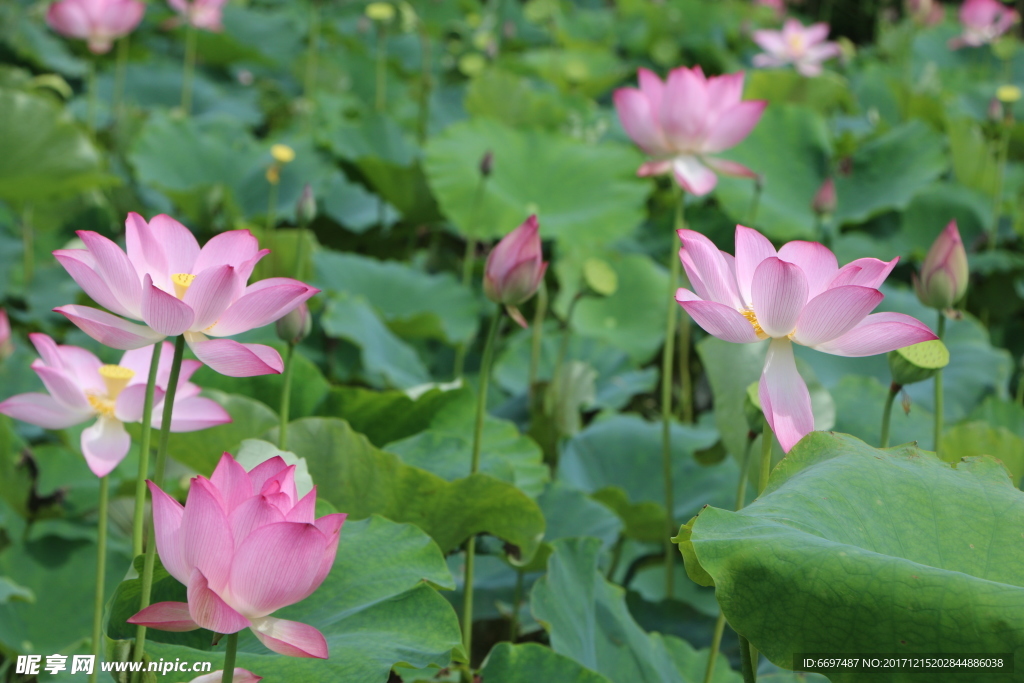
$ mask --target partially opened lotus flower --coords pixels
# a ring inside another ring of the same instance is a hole
[[[530,216],[527,220],[499,241],[491,251],[486,262],[483,286],[486,296],[496,303],[505,305],[511,315],[522,327],[526,327],[526,323],[517,307],[532,297],[537,291],[546,271],[548,263],[542,261],[542,244],[539,234],[539,226],[536,216]]]
[[[126,455],[130,446],[130,438],[124,427],[125,422],[142,422],[146,387],[152,354],[151,348],[132,350],[124,354],[119,365],[104,365],[95,355],[79,347],[58,345],[47,335],[36,333],[28,336],[42,357],[31,364],[49,393],[27,393],[14,396],[0,403],[0,413],[48,429],[63,429],[94,419],[95,423],[81,433],[80,445],[87,464],[97,477],[107,476]],[[231,422],[229,414],[215,401],[198,396],[201,388],[187,381],[202,364],[197,361],[184,361],[181,367],[170,428],[171,432],[189,432]],[[164,396],[168,387],[174,345],[165,342],[161,350],[154,391],[154,407],[151,424],[158,429],[161,424]]]
[[[219,32],[223,31],[222,17],[223,7],[228,0],[168,0],[168,4],[188,23],[196,28],[213,32]]]
[[[747,136],[760,119],[767,101],[742,100],[744,73],[739,73],[707,78],[700,67],[691,68],[682,67],[672,70],[664,83],[652,72],[641,68],[638,73],[639,88],[621,88],[614,93],[614,102],[625,132],[653,159],[640,167],[637,174],[643,176],[672,172],[681,187],[694,195],[704,195],[712,191],[718,182],[716,172],[737,176],[756,178],[756,174],[741,164],[713,156],[738,144]]]
[[[837,43],[827,41],[830,26],[825,23],[817,23],[805,27],[801,22],[793,18],[786,20],[781,31],[767,30],[753,31],[752,38],[765,52],[754,57],[753,64],[759,67],[778,67],[791,64],[804,76],[816,76],[822,72],[822,62],[839,55],[841,51]]]
[[[47,22],[52,29],[67,37],[86,40],[89,50],[97,55],[109,52],[115,40],[132,32],[140,22],[145,12],[145,4],[139,0],[60,0],[50,5],[46,18]]]
[[[166,215],[157,215],[148,224],[138,214],[130,213],[127,220],[127,254],[108,238],[91,231],[78,231],[87,249],[55,250],[54,256],[92,299],[117,315],[145,322],[141,326],[95,308],[69,304],[55,309],[100,343],[119,349],[133,349],[148,346],[167,337],[182,334],[198,359],[221,374],[238,377],[280,373],[284,365],[278,352],[269,346],[239,343],[225,338],[275,321],[320,291],[291,278],[270,278],[246,286],[254,266],[270,250],[259,250],[256,238],[247,230],[226,231],[213,238],[201,249],[189,229]]]
[[[959,9],[959,18],[963,28],[963,33],[959,36],[950,40],[948,45],[953,49],[957,49],[967,46],[976,47],[992,42],[1006,31],[1021,18],[1016,11],[997,0],[966,0]]]
[[[683,244],[679,256],[696,293],[680,287],[676,300],[706,332],[733,343],[750,343],[771,339],[758,391],[764,414],[786,452],[814,428],[808,388],[797,371],[792,346],[794,342],[833,355],[856,357],[880,354],[909,345],[937,338],[927,326],[911,316],[897,313],[870,313],[884,297],[878,289],[899,259],[886,262],[871,258],[861,258],[839,268],[835,255],[821,243],[792,241],[777,251],[769,241],[754,229],[736,226],[736,258],[717,249],[707,237],[690,230],[678,231]]]
[[[188,588],[188,603],[162,602],[150,606],[130,618],[127,622],[168,631],[187,631],[202,627],[228,635],[248,627],[267,648],[288,656],[328,658],[326,638],[313,626],[270,616],[274,611],[305,599],[321,585],[333,566],[345,514],[330,514],[315,520],[316,488],[299,499],[292,466],[288,466],[278,455],[247,471],[226,452],[210,478],[193,477],[185,507],[150,482],[158,554],[166,570]]]
[[[967,290],[969,274],[967,255],[955,220],[949,223],[932,245],[921,267],[920,276],[913,274],[913,284],[918,298],[924,305],[942,310],[949,308],[962,299]]]

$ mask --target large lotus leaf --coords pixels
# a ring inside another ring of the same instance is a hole
[[[1015,485],[1019,484],[1024,473],[1024,440],[1019,435],[1004,427],[991,426],[983,421],[972,421],[958,424],[945,431],[942,436],[940,453],[943,460],[954,463],[963,458],[972,456],[987,455],[999,460],[1008,470]]]
[[[991,396],[983,401],[967,418],[971,420],[978,420],[986,422],[994,427],[1003,427],[1017,434],[1024,434],[1024,406],[1012,401]]]
[[[568,116],[568,110],[562,96],[555,92],[543,90],[534,86],[530,79],[496,68],[491,68],[472,79],[466,89],[465,104],[467,112],[472,116],[488,117],[496,119],[509,126],[521,128],[532,126],[552,130],[563,124]]]
[[[825,120],[816,112],[806,107],[788,105],[769,106],[752,133],[738,146],[724,155],[743,163],[762,177],[760,195],[756,196],[756,184],[749,179],[720,176],[715,194],[725,211],[735,222],[756,227],[773,239],[815,238],[816,217],[811,207],[814,196],[827,176],[829,157],[831,153]]]
[[[792,668],[794,653],[897,653],[908,656],[925,653],[1014,653],[1019,662],[1024,653],[1024,553],[1021,542],[1024,494],[1013,487],[1003,466],[989,457],[971,457],[953,466],[911,445],[879,451],[848,435],[814,432],[799,443],[773,472],[763,496],[739,512],[707,508],[681,534],[681,547],[691,578],[714,581],[718,600],[731,625],[778,666]],[[891,671],[849,673],[832,670],[827,673],[834,683],[893,680]],[[978,673],[943,670],[942,681],[976,681]],[[1010,681],[1020,677],[1009,674],[986,674],[985,680]]]
[[[469,475],[472,456],[472,438],[476,417],[476,394],[465,388],[434,415],[427,429],[417,434],[388,444],[385,449],[400,456],[403,462],[431,472],[447,480],[452,481]],[[481,438],[480,471],[513,484],[532,497],[539,496],[550,476],[539,446],[527,436],[521,434],[514,423],[486,414]]]
[[[0,139],[0,199],[16,206],[67,195],[97,187],[109,180],[101,170],[102,162],[99,152],[84,131],[73,122],[66,110],[50,98],[0,87],[0,119],[3,123],[4,132]]]
[[[887,210],[905,208],[919,189],[928,185],[947,169],[942,136],[920,121],[916,120],[897,127],[863,145],[852,155],[849,172],[840,173],[836,178],[837,208],[834,218],[837,224],[862,222],[875,215]]]
[[[419,433],[428,428],[435,414],[451,401],[458,397],[459,393],[446,386],[435,386],[422,393],[408,393],[396,390],[378,391],[349,386],[337,386],[330,390],[316,412],[318,416],[343,418],[358,432],[367,437],[375,446],[382,447],[387,444]]]
[[[360,185],[350,181],[340,172],[331,177],[324,188],[322,197],[318,197],[319,209],[347,229],[356,233],[362,233],[377,225],[391,226],[397,219],[397,212],[392,206]]]
[[[954,176],[963,185],[985,195],[994,195],[998,182],[999,167],[997,158],[989,143],[985,138],[980,125],[968,118],[955,118],[951,116],[947,118],[946,130],[949,142],[951,162]]]
[[[509,643],[499,643],[489,654],[481,672],[482,678],[489,683],[537,683],[541,681],[547,681],[563,683],[610,683],[609,679],[582,666],[568,657],[559,654],[548,648],[535,643],[516,645]]]
[[[452,343],[469,341],[476,333],[480,308],[479,300],[450,273],[429,274],[397,261],[383,261],[351,253],[343,253],[324,250],[316,254],[314,284],[329,293],[344,293],[365,298],[388,324],[391,330],[403,337],[422,337],[438,339]]]
[[[804,105],[826,114],[837,109],[849,110],[854,106],[848,82],[840,75],[831,71],[824,71],[820,76],[812,78],[805,77],[794,70],[782,69],[752,70],[748,75],[748,80],[744,93],[745,99],[767,100],[772,107],[784,104],[795,104]]]
[[[991,222],[992,204],[991,198],[958,183],[942,182],[921,191],[913,198],[901,217],[900,228],[888,241],[896,247],[894,251],[885,253],[888,257],[913,254],[923,259],[928,250],[941,231],[950,221],[955,219],[964,242],[970,244],[985,231]]]
[[[312,476],[324,498],[354,519],[380,514],[396,521],[417,524],[433,537],[444,552],[450,552],[472,535],[487,532],[518,547],[523,561],[531,559],[544,533],[544,518],[536,503],[513,485],[480,473],[450,482],[429,472],[403,463],[396,455],[379,450],[342,420],[326,418],[304,418],[290,424],[286,449],[306,459]],[[276,429],[268,440],[276,441]]]
[[[631,233],[643,220],[643,206],[650,184],[634,176],[643,158],[631,147],[611,143],[589,145],[564,136],[538,131],[515,130],[494,120],[481,118],[454,124],[429,142],[425,159],[426,175],[444,213],[463,234],[481,239],[501,238],[533,213],[538,215],[543,239],[555,239],[577,251],[590,246],[607,244]],[[481,188],[479,161],[488,150],[493,154],[493,172]]]
[[[334,565],[324,583],[308,599],[275,612],[273,616],[311,624],[325,635],[330,655],[326,660],[286,657],[270,652],[246,629],[240,636],[237,665],[267,678],[283,681],[351,681],[355,683],[386,683],[392,665],[403,662],[422,667],[448,665],[452,650],[459,647],[460,635],[457,618],[449,604],[430,584],[450,589],[453,585],[450,574],[436,545],[417,528],[375,517],[366,520],[345,522]],[[214,671],[222,667],[223,643],[216,648],[199,650],[181,644],[185,638],[205,634],[204,642],[209,644],[211,633],[202,631],[180,634],[149,630],[145,653],[152,659],[199,661],[212,661]],[[137,605],[138,579],[124,582],[111,606],[108,635],[115,638],[131,638],[135,630],[123,623]],[[186,588],[167,575],[153,586],[165,600],[186,600]]]

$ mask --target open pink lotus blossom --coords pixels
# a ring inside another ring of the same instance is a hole
[[[777,252],[771,242],[754,229],[736,226],[736,257],[718,250],[708,238],[691,230],[677,231],[683,243],[679,256],[696,293],[681,287],[676,294],[677,301],[707,333],[733,343],[751,343],[771,339],[758,391],[762,408],[783,449],[787,451],[814,428],[809,391],[797,370],[792,346],[793,342],[835,355],[855,357],[875,355],[938,337],[925,325],[911,316],[897,313],[870,313],[884,297],[878,289],[899,259],[886,262],[871,258],[858,259],[839,269],[835,255],[819,242],[790,241]]]
[[[37,333],[28,335],[41,357],[31,364],[49,393],[27,393],[14,396],[0,403],[0,413],[48,429],[63,429],[96,418],[96,422],[81,433],[80,445],[87,464],[97,477],[107,476],[126,455],[130,446],[130,438],[122,423],[143,421],[144,401],[152,353],[152,348],[131,350],[124,354],[119,365],[105,365],[94,355],[81,347],[57,345],[48,335]],[[177,386],[171,428],[171,432],[190,432],[231,422],[229,414],[216,402],[199,396],[200,388],[187,380],[202,365],[197,361],[183,361]],[[154,408],[150,423],[158,429],[162,421],[163,401],[169,382],[174,345],[165,342],[161,350],[154,392]]]
[[[168,0],[169,5],[182,16],[184,20],[196,28],[216,32],[223,31],[222,18],[223,7],[228,0]]]
[[[826,40],[829,32],[829,25],[825,23],[817,23],[805,27],[800,21],[791,18],[786,20],[781,31],[767,30],[755,30],[752,35],[753,39],[765,52],[754,57],[753,64],[758,67],[777,67],[793,64],[799,73],[806,76],[815,76],[821,73],[823,62],[840,54],[839,44]]]
[[[664,83],[653,73],[645,69],[638,70],[639,88],[622,88],[615,91],[614,102],[623,127],[632,140],[654,159],[641,166],[637,175],[644,176],[673,172],[679,185],[691,194],[704,195],[712,191],[718,182],[716,172],[737,176],[756,178],[756,174],[741,164],[712,156],[736,145],[747,136],[760,119],[767,101],[741,100],[744,82],[743,72],[706,78],[700,66],[691,69],[683,67],[672,70]]]
[[[532,297],[537,291],[546,271],[548,264],[542,260],[542,244],[539,234],[539,227],[536,215],[531,215],[527,220],[499,241],[491,251],[486,262],[483,287],[487,297],[496,303],[505,305],[513,319],[525,328],[527,325],[517,306]]]
[[[248,670],[238,667],[233,670],[233,683],[258,683],[264,678],[254,674]],[[220,683],[223,679],[223,670],[219,670],[211,673],[205,674],[193,679],[188,683]]]
[[[949,48],[958,49],[966,46],[977,47],[992,42],[1006,31],[1021,18],[1016,11],[997,0],[966,0],[959,9],[959,18],[963,28],[962,35],[949,40]]]
[[[294,479],[295,468],[276,455],[248,472],[226,452],[210,478],[193,477],[185,507],[150,482],[157,548],[161,561],[169,573],[188,588],[188,603],[162,602],[150,606],[128,619],[129,623],[170,631],[189,631],[200,627],[228,635],[248,627],[267,648],[287,656],[328,658],[326,638],[313,626],[268,616],[274,611],[305,599],[319,587],[333,567],[345,514],[335,513],[314,520],[316,488],[299,500]]]
[[[12,339],[12,332],[8,316],[5,310],[0,309],[0,361],[12,355],[14,349]]]
[[[52,29],[67,37],[86,40],[90,51],[96,54],[108,53],[114,40],[132,32],[140,22],[145,12],[145,4],[139,0],[60,0],[50,5],[45,19]]]
[[[54,256],[92,299],[115,314],[144,322],[141,326],[95,308],[78,305],[66,305],[55,309],[99,342],[116,349],[133,349],[152,344],[167,337],[182,334],[197,358],[221,374],[238,377],[280,373],[284,365],[278,352],[269,346],[241,343],[224,338],[274,322],[320,291],[291,278],[270,278],[246,286],[254,266],[270,250],[259,250],[256,238],[247,230],[228,231],[215,236],[201,249],[189,229],[166,215],[157,215],[147,224],[138,214],[130,213],[127,220],[127,254],[109,239],[89,230],[77,232],[87,248],[54,251]]]

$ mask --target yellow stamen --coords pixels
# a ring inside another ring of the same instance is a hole
[[[182,299],[196,277],[194,274],[183,273],[180,273],[172,275],[171,279],[175,289],[176,298]]]
[[[295,159],[296,153],[290,146],[282,144],[274,144],[271,148],[271,156],[278,162],[284,164],[289,163]]]
[[[94,395],[87,395],[87,399],[91,407],[98,413],[106,417],[111,418],[115,418],[115,401],[102,397]]]
[[[758,321],[755,313],[751,307],[740,312],[753,327],[756,335],[759,339],[765,339],[769,337],[763,330]]]
[[[803,35],[791,35],[787,40],[791,52],[795,54],[802,54],[805,48],[805,41]]]
[[[135,374],[134,370],[118,365],[105,365],[100,367],[98,372],[104,381],[107,389],[107,398],[111,400],[115,400],[121,392],[128,384]]]

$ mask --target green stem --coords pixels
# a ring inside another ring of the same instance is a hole
[[[935,378],[934,386],[935,390],[934,401],[934,450],[937,455],[940,453],[940,444],[943,431],[944,412],[943,377],[943,371],[940,369],[935,372]],[[939,311],[937,334],[940,341],[944,336],[946,319],[943,312]]]
[[[286,446],[288,422],[289,421],[290,403],[291,383],[294,363],[293,358],[296,344],[293,342],[289,342],[286,354],[282,390],[280,401],[280,424],[278,444],[279,449],[285,450]]]
[[[578,302],[583,296],[583,292],[578,292],[571,300],[564,319],[561,324],[561,338],[555,364],[553,369],[552,382],[557,381],[562,367],[568,354],[569,343],[571,339],[571,323],[572,317]]]
[[[749,209],[749,216],[747,220],[747,226],[751,227],[755,226],[762,194],[763,190],[763,183],[761,179],[757,179],[755,182],[755,189],[750,208]]]
[[[472,448],[470,475],[477,473],[479,468],[488,387],[495,342],[503,315],[499,308],[494,313],[486,340],[480,369],[479,384]],[[471,536],[467,545],[466,567],[464,587],[463,618],[463,642],[467,657],[472,658],[473,578],[476,536]]]
[[[97,92],[96,79],[97,81],[96,68],[96,59],[94,58],[89,60],[89,65],[87,73],[87,112],[86,121],[89,132],[95,132],[96,126]]]
[[[139,457],[139,467],[136,485],[133,521],[132,548],[133,557],[137,556],[143,552],[144,526],[145,518],[144,514],[147,488],[145,482],[149,475],[149,466],[151,445],[152,417],[156,379],[162,347],[162,343],[156,343],[153,348],[145,396],[141,429]]]
[[[190,114],[192,99],[193,84],[195,71],[197,52],[197,35],[195,27],[188,21],[186,28],[186,38],[185,55],[183,69],[181,101],[181,108],[186,116]]]
[[[121,121],[123,113],[122,109],[124,96],[127,62],[129,50],[130,34],[121,38],[118,42],[115,70],[115,77],[112,101],[113,116],[115,120],[115,125]]]
[[[989,251],[995,250],[997,245],[1000,213],[1007,161],[1011,126],[1005,119],[1001,124],[1001,133],[999,143],[997,162],[997,180],[993,200],[993,212],[989,238],[987,247]]]
[[[771,468],[773,439],[774,439],[774,434],[766,416],[765,416],[762,434],[762,444],[761,465],[759,475],[758,496],[762,493],[767,485]]]
[[[269,238],[270,232],[276,227],[277,200],[279,180],[278,182],[270,182],[270,188],[268,194],[268,205],[265,229]]]
[[[678,551],[670,539],[676,532],[674,518],[674,493],[671,444],[673,367],[674,353],[674,346],[679,309],[675,296],[680,270],[680,262],[677,252],[675,238],[673,238],[670,254],[666,317],[665,340],[662,358],[661,389],[662,435],[662,456],[665,512],[665,532],[664,543],[666,574],[666,598],[672,598],[674,591],[674,572],[675,556]],[[683,203],[686,195],[680,193],[676,219],[677,226],[682,223]]]
[[[531,332],[531,352],[528,376],[528,406],[532,407],[534,404],[537,379],[539,373],[540,361],[543,348],[543,326],[548,304],[548,291],[543,279],[537,292],[537,302],[533,320],[533,326]]]
[[[884,404],[881,429],[880,448],[887,448],[889,444],[892,407],[896,396],[902,387],[893,381],[890,388]]]
[[[469,238],[466,242],[462,266],[462,283],[466,288],[470,285],[475,262],[475,255],[477,247],[477,241],[473,238]],[[453,368],[453,377],[457,380],[462,378],[464,370],[465,359],[470,344],[472,340],[462,342],[457,346],[456,351]]]
[[[94,657],[95,665],[89,679],[90,683],[97,681],[102,640],[102,621],[104,605],[106,552],[107,540],[109,484],[109,478],[105,476],[100,478],[99,514],[97,524],[97,552],[95,594],[91,653]]]
[[[387,30],[383,23],[378,24],[376,63],[376,87],[375,108],[377,112],[384,112],[386,107],[386,83],[387,75],[386,48]]]
[[[33,220],[33,205],[26,205],[22,217],[23,259],[23,278],[26,291],[31,283],[34,273],[34,231],[32,226]]]
[[[304,81],[304,96],[310,103],[315,95],[318,66],[320,31],[321,27],[319,2],[315,0],[309,6],[309,31],[307,49],[307,57]]]
[[[1024,371],[1019,375],[1016,396],[1016,402],[1024,408]]]
[[[716,621],[713,633],[713,637],[708,656],[704,679],[704,683],[710,683],[712,679],[716,664],[717,657],[719,652],[726,622],[724,613],[720,611],[719,615]]]
[[[222,675],[221,683],[232,683],[235,667],[238,637],[238,631],[227,636],[226,647],[224,661],[224,667]]]
[[[519,613],[521,606],[524,583],[524,571],[521,569],[516,569],[517,574],[513,599],[513,609],[510,622],[509,641],[515,643],[518,637],[518,629],[519,625],[518,621]]]
[[[152,481],[158,487],[162,488],[163,483],[174,403],[184,351],[185,341],[183,334],[175,339],[174,353],[164,398],[163,410],[157,456]],[[148,537],[151,541],[146,548],[142,579],[139,612],[150,605],[156,554],[155,535],[153,517],[151,512],[148,528]],[[135,647],[133,655],[133,662],[143,661],[146,632],[146,626],[138,626],[136,632]]]
[[[746,637],[739,635],[739,642],[741,661],[741,669],[744,683],[756,683],[756,670],[754,666],[750,644]]]
[[[431,63],[431,44],[429,36],[425,28],[421,28],[419,34],[421,46],[421,63],[419,97],[419,109],[417,123],[417,136],[421,145],[426,142],[429,122],[430,95],[432,88]]]
[[[692,424],[694,420],[693,391],[693,385],[690,364],[690,351],[692,331],[692,321],[688,315],[681,315],[678,337],[681,392],[681,416],[683,423]],[[686,227],[683,212],[683,202],[681,197],[675,219],[674,231],[677,232]],[[673,306],[679,306],[674,300],[676,292],[672,291],[671,296]],[[678,263],[679,258],[673,258],[673,262]],[[684,286],[689,286],[684,277]]]

